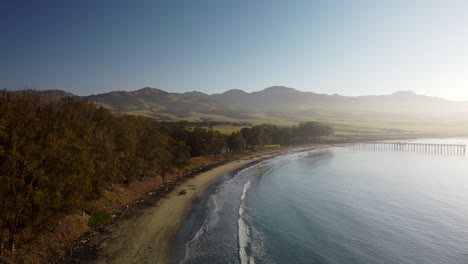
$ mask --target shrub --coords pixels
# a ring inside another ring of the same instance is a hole
[[[91,217],[90,218],[87,225],[93,228],[101,226],[109,222],[111,218],[111,214],[105,211],[100,211],[96,213]]]

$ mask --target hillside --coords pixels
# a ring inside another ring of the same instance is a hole
[[[279,125],[293,125],[303,121],[317,121],[330,123],[334,125],[338,136],[346,137],[358,135],[388,135],[390,130],[396,137],[424,135],[428,136],[437,135],[468,135],[468,102],[457,102],[435,97],[419,95],[409,91],[401,91],[388,95],[350,96],[319,94],[311,92],[304,92],[291,88],[280,86],[273,86],[260,91],[248,93],[239,89],[230,90],[220,94],[207,94],[197,91],[182,93],[171,93],[159,89],[147,87],[136,91],[116,91],[82,97],[117,112],[146,116],[164,120],[247,122],[258,124],[267,122]],[[58,91],[48,92],[54,95],[70,95]],[[224,131],[229,133],[240,128],[231,128]]]
[[[304,92],[291,88],[279,86],[273,86],[257,92],[247,93],[240,90],[230,90],[224,93],[210,95],[209,98],[225,104],[257,110],[265,111],[290,112],[296,113],[301,111],[313,109],[325,109],[362,111],[375,112],[401,113],[464,112],[468,112],[468,102],[455,102],[446,100],[441,98],[418,95],[410,91],[401,91],[389,95],[348,97],[335,94],[333,95],[319,94],[311,92]]]
[[[248,118],[245,112],[240,109],[232,107],[228,107],[218,101],[212,100],[207,96],[202,96],[202,93],[188,93],[183,95],[176,93],[170,93],[159,89],[147,87],[136,91],[117,91],[101,94],[88,96],[84,98],[90,101],[95,102],[111,110],[133,114],[138,114],[165,120],[184,119],[199,121],[214,119],[239,119]]]
[[[348,96],[320,94],[309,92],[304,92],[291,88],[279,86],[273,86],[260,91],[249,93],[236,89],[227,91],[221,94],[214,94],[210,95],[196,91],[182,93],[170,93],[159,89],[147,87],[136,91],[117,91],[84,97],[116,111],[131,112],[139,111],[157,114],[168,114],[180,117],[187,117],[192,113],[219,114],[235,118],[239,117],[239,110],[244,116],[247,111],[267,111],[281,114],[288,113],[298,113],[312,109],[334,111],[347,110],[380,113],[416,113],[420,114],[443,113],[468,113],[468,102],[456,102],[434,97],[419,95],[409,91],[402,91],[387,95],[348,97]]]

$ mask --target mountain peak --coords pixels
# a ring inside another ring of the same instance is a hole
[[[244,91],[239,89],[233,89],[229,90],[223,93],[225,95],[233,95],[248,94]]]
[[[144,87],[144,88],[134,91],[137,92],[141,92],[145,93],[158,92],[162,92],[167,93],[167,92],[157,88],[148,87]]]
[[[195,91],[186,92],[182,94],[183,96],[188,97],[200,97],[205,98],[209,97],[209,95],[199,91],[193,90]]]
[[[271,86],[259,92],[262,93],[282,93],[286,92],[288,93],[295,92],[299,92],[299,91],[293,88],[291,88],[283,86]]]

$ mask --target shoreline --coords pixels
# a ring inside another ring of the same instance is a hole
[[[172,263],[172,252],[178,232],[189,216],[195,201],[201,198],[208,189],[224,175],[240,168],[253,165],[264,160],[273,158],[277,156],[292,152],[298,152],[334,146],[320,144],[307,146],[273,149],[241,157],[200,173],[177,186],[165,197],[155,202],[148,201],[140,211],[125,219],[119,219],[110,225],[103,227],[98,235],[91,237],[89,242],[65,258],[65,263]]]

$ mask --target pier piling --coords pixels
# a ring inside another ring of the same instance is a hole
[[[417,152],[438,154],[445,155],[452,155],[465,156],[466,152],[466,145],[454,144],[438,144],[418,143],[396,142],[389,142],[367,141],[360,142],[356,142],[355,145],[359,148],[365,149],[388,150],[398,151]]]

